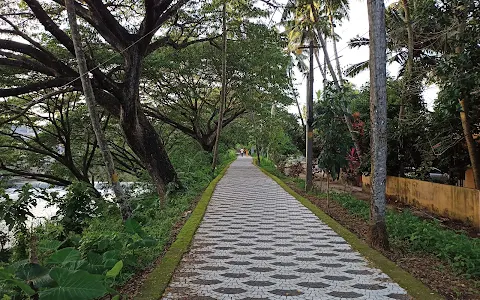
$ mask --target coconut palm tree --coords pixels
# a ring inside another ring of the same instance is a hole
[[[336,13],[336,9],[346,11],[346,5],[338,4],[345,0],[334,0],[340,2],[332,2],[329,9],[325,9],[325,1],[311,0],[289,0],[282,15],[282,20],[288,33],[289,41],[288,49],[291,51],[297,51],[302,44],[307,40],[312,41],[315,45],[323,50],[325,62],[324,68],[328,70],[335,86],[339,90],[343,90],[343,80],[337,73],[342,71],[339,65],[335,73],[327,47],[327,42],[325,37],[328,36],[331,31],[329,23],[329,18],[325,13],[330,10],[332,17]],[[346,107],[343,108],[344,113],[343,117],[350,133],[359,157],[363,156],[360,146],[360,142],[357,133],[353,127],[350,114],[347,111]],[[319,58],[317,53],[317,62],[320,68]],[[322,71],[322,75],[324,74],[326,81],[326,71]],[[345,13],[338,13],[338,15],[345,15]]]
[[[386,170],[387,154],[387,109],[386,86],[386,36],[384,0],[368,0],[368,11],[370,34],[370,105],[371,131],[371,190],[369,240],[371,245],[379,248],[388,249],[389,245],[385,219],[386,205],[386,180],[387,174]]]

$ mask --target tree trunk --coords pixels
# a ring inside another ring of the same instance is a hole
[[[314,120],[313,113],[313,88],[314,78],[313,57],[314,45],[313,41],[310,41],[309,50],[309,68],[307,90],[307,94],[306,105],[307,109],[306,136],[306,181],[305,190],[308,192],[312,190],[313,186],[313,124]]]
[[[219,143],[223,122],[224,109],[226,101],[226,59],[227,43],[226,20],[226,0],[224,0],[222,12],[222,46],[223,44],[222,51],[222,78],[221,97],[220,106],[219,117],[216,136],[215,143],[213,151],[212,172],[216,171],[215,170],[218,158],[218,149]]]
[[[319,55],[318,44],[317,47],[315,50],[315,58],[319,69],[322,75],[323,81],[321,81],[325,83],[326,79],[327,81],[326,75],[326,71],[325,73],[324,68],[325,66],[320,63]],[[325,85],[324,86],[325,88]]]
[[[462,110],[460,113],[461,121],[464,134],[466,141],[468,151],[472,169],[475,183],[475,188],[480,190],[480,171],[478,167],[478,159],[476,146],[475,142],[471,133],[471,129],[470,122],[468,117],[469,109],[463,100],[459,100]]]
[[[386,86],[386,38],[385,11],[384,0],[367,0],[370,34],[370,107],[371,129],[371,192],[370,215],[369,241],[372,246],[384,249],[388,249],[389,246],[385,220],[386,206],[386,178],[387,174],[386,170],[387,152],[387,109]]]
[[[462,109],[460,112],[461,121],[464,134],[469,154],[470,162],[472,168],[475,184],[475,189],[480,189],[480,169],[477,152],[476,145],[473,139],[471,128],[470,124],[471,124],[469,116],[469,107],[467,99],[458,99]],[[459,24],[457,35],[457,44],[455,48],[456,55],[460,55],[464,50],[464,45],[462,41],[466,26],[466,17],[462,18],[458,18]]]
[[[398,121],[399,131],[399,141],[398,153],[397,157],[399,165],[399,177],[404,177],[404,171],[405,167],[404,162],[404,154],[405,150],[403,144],[403,121],[405,113],[405,103],[413,104],[412,97],[413,97],[412,88],[413,71],[414,45],[414,36],[413,29],[411,21],[409,4],[408,0],[401,0],[404,8],[404,22],[407,29],[408,42],[407,43],[408,53],[406,69],[403,82],[404,84],[404,95],[400,99],[400,105]]]
[[[327,208],[329,208],[330,196],[330,173],[331,172],[327,171]]]
[[[174,189],[180,187],[176,172],[154,127],[153,127],[142,110],[133,111],[122,107],[122,111],[120,123],[128,143],[130,147],[144,165],[152,179],[159,197],[160,205],[165,206],[165,194],[169,188]],[[170,183],[174,186],[167,187]]]
[[[82,48],[82,44],[75,13],[74,0],[66,0],[65,5],[67,10],[69,23],[76,56],[84,94],[92,125],[96,138],[99,147],[103,157],[109,180],[114,191],[115,195],[116,201],[120,207],[121,213],[124,220],[128,219],[131,215],[131,209],[129,205],[119,181],[118,176],[115,170],[113,158],[108,148],[108,144],[100,122],[96,107],[94,92],[89,78],[88,77],[89,72],[87,66],[85,55]]]
[[[331,30],[333,46],[334,53],[336,62],[336,66],[338,74],[338,78],[341,85],[343,86],[343,78],[339,60],[335,35],[335,26],[333,21],[333,17],[330,13],[329,19],[330,19]]]

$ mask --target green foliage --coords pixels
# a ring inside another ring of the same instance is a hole
[[[10,198],[8,194],[6,194],[4,190],[0,190],[0,220],[5,221],[10,231],[14,229],[17,231],[25,231],[26,222],[28,217],[33,217],[33,216],[30,210],[35,207],[37,202],[35,198],[33,193],[32,186],[26,183],[19,191],[19,197],[15,200]]]
[[[57,300],[69,299],[78,300],[86,300],[98,298],[106,294],[107,290],[104,284],[99,276],[93,275],[85,271],[81,270],[72,271],[67,269],[55,268],[49,272],[50,277],[57,283],[56,287],[44,290],[39,293],[40,299]]]
[[[285,174],[279,170],[278,169],[276,165],[270,160],[264,157],[261,157],[261,161],[259,165],[258,162],[259,161],[255,158],[254,157],[254,162],[258,165],[260,166],[268,172],[280,178],[286,178]]]
[[[400,212],[388,209],[386,218],[388,234],[391,244],[406,251],[417,251],[432,254],[449,263],[456,271],[468,277],[480,278],[480,239],[469,238],[465,233],[442,228],[439,223],[421,219],[407,210]],[[369,220],[369,203],[359,200],[348,194],[342,193],[333,193],[331,198],[347,209],[352,214],[365,220]]]
[[[84,182],[80,182],[76,181],[67,187],[67,193],[64,197],[59,197],[55,194],[46,195],[44,191],[44,199],[49,199],[50,205],[55,205],[58,209],[58,210],[54,219],[58,219],[60,224],[62,225],[66,233],[72,232],[77,233],[81,233],[81,232],[92,218],[98,216],[100,206],[104,201],[98,197],[97,192],[93,189],[91,185]]]
[[[315,135],[314,152],[318,157],[318,163],[319,167],[326,170],[335,178],[339,175],[340,169],[345,167],[347,163],[346,157],[353,144],[346,126],[343,120],[343,107],[346,106],[342,103],[346,95],[347,91],[336,91],[332,83],[328,83],[326,87],[318,101],[315,105]]]
[[[105,249],[101,252],[90,251],[83,255],[80,251],[72,247],[68,247],[56,250],[49,256],[43,260],[43,264],[31,263],[25,260],[13,263],[6,269],[0,269],[0,295],[9,287],[19,287],[23,293],[29,295],[38,294],[40,299],[73,299],[82,300],[95,299],[109,293],[117,293],[109,287],[114,285],[124,266],[123,260],[119,259],[122,250],[127,248],[132,251],[138,248],[153,247],[157,242],[147,235],[137,222],[129,219],[125,225],[126,235],[138,237],[134,243],[132,238],[128,239],[129,245],[124,245],[119,249],[111,250]],[[58,248],[61,243],[57,241],[44,241],[42,248],[51,250]],[[139,234],[146,238],[138,238]],[[139,243],[146,240],[147,242]]]

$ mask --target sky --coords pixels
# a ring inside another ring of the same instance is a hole
[[[344,69],[353,64],[368,60],[369,56],[369,51],[368,46],[353,49],[347,48],[347,42],[352,38],[357,36],[368,37],[368,32],[369,28],[368,24],[367,5],[366,0],[350,0],[350,15],[349,20],[345,20],[341,25],[336,27],[336,32],[342,39],[336,43],[341,66]],[[295,84],[300,95],[299,99],[300,105],[304,105],[306,97],[307,79],[296,69],[295,76]],[[435,86],[425,86],[424,96],[428,109],[433,111],[433,104],[439,89]],[[368,69],[351,78],[345,78],[358,87],[360,87],[369,81],[369,71]],[[318,67],[314,73],[314,95],[322,86],[322,77]],[[399,67],[397,63],[392,65],[387,65],[387,73],[394,78],[397,77]],[[330,40],[329,56],[332,61],[334,57],[332,44]],[[288,110],[293,113],[298,113],[296,106],[291,106]],[[279,21],[281,12],[277,12],[273,20]],[[392,0],[384,0],[386,6],[396,1]],[[317,66],[315,61],[314,67]]]

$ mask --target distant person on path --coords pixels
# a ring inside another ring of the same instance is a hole
[[[247,156],[249,155],[249,150],[245,148],[246,157]]]
[[[243,157],[244,151],[243,147],[242,149],[241,147],[240,152],[242,157]]]

